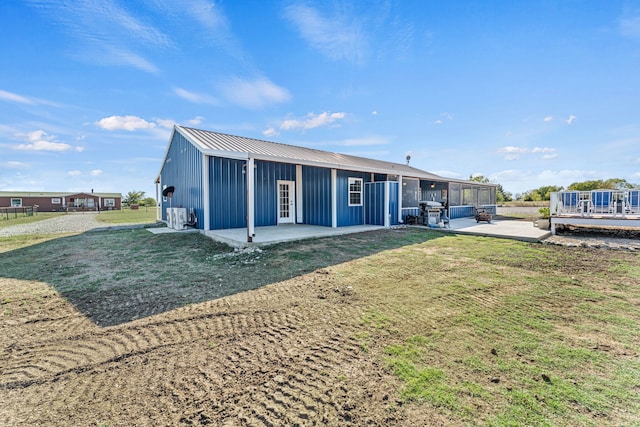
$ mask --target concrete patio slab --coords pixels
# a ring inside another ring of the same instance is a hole
[[[533,221],[508,220],[494,219],[490,223],[482,222],[478,223],[474,218],[461,218],[450,221],[450,228],[445,228],[440,230],[455,233],[514,239],[524,241],[539,242],[551,236],[551,232],[534,226]]]
[[[247,243],[247,232],[246,228],[241,228],[221,230],[210,230],[202,232],[207,236],[215,240],[228,244],[232,246],[241,248],[249,246],[261,246],[278,243],[305,239],[349,234],[384,229],[382,226],[368,225],[341,227],[336,228],[310,225],[300,224],[282,224],[284,225],[261,227],[256,227],[252,243]]]
[[[251,246],[262,246],[279,243],[306,239],[349,234],[384,229],[382,226],[366,225],[333,228],[328,227],[299,224],[281,225],[255,228],[255,235],[251,244],[247,242],[247,228],[240,228],[220,230],[210,230],[206,231],[190,229],[180,231],[165,227],[149,228],[147,229],[154,234],[169,233],[183,233],[200,232],[213,239],[237,248],[243,248]],[[518,240],[536,242],[542,241],[551,235],[550,231],[538,229],[529,221],[505,220],[494,220],[490,223],[477,223],[474,218],[462,218],[450,221],[450,228],[428,229],[455,233],[514,239]],[[426,229],[424,226],[412,226]]]

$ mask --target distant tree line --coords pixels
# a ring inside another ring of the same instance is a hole
[[[551,192],[566,191],[587,191],[603,189],[616,190],[621,190],[637,188],[638,184],[628,183],[625,179],[615,178],[604,180],[591,180],[580,182],[575,182],[569,185],[566,189],[561,186],[543,186],[537,189],[530,190],[524,193],[519,198],[524,201],[549,201]]]
[[[625,179],[617,178],[612,178],[604,180],[591,180],[580,182],[575,182],[569,185],[566,189],[562,186],[556,186],[552,185],[539,187],[514,196],[509,192],[505,191],[501,184],[494,183],[497,187],[496,195],[497,203],[501,203],[514,200],[531,201],[549,201],[552,192],[567,191],[588,191],[601,189],[620,190],[639,188],[638,184],[629,183]],[[490,179],[482,175],[471,175],[469,180],[484,183],[491,183]]]
[[[122,203],[127,206],[136,205],[140,206],[155,207],[156,205],[156,200],[152,197],[145,197],[146,192],[142,191],[129,191],[126,196],[122,198]]]

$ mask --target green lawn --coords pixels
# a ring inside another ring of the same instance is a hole
[[[100,212],[97,218],[99,221],[111,224],[138,223],[156,223],[156,207],[140,207],[139,209],[133,210],[126,208],[121,210],[105,211]]]
[[[335,328],[350,327],[364,358],[373,358],[398,380],[397,394],[388,405],[413,405],[416,411],[438,411],[455,425],[518,426],[640,426],[640,254],[621,251],[561,247],[499,239],[446,234],[420,229],[389,230],[275,245],[260,251],[235,254],[227,247],[198,234],[154,235],[145,230],[88,233],[51,240],[44,235],[37,245],[0,238],[0,270],[5,278],[46,281],[89,318],[102,325],[126,322],[159,307],[163,311],[278,282],[331,266],[332,293],[347,289],[363,310],[359,319],[344,319]],[[129,218],[149,212],[115,212],[100,214],[102,218]],[[117,301],[109,307],[103,301]]]

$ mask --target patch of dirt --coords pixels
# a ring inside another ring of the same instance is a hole
[[[361,348],[354,329],[364,309],[353,292],[336,283],[330,268],[291,280],[217,300],[184,307],[145,319],[107,328],[96,326],[48,286],[42,283],[0,278],[5,315],[0,318],[0,393],[2,397],[0,425],[149,425],[213,425],[228,426],[251,425],[405,425],[407,413],[401,403],[395,400],[397,380]],[[411,413],[418,425],[447,425],[446,419],[437,413]]]
[[[455,334],[456,318],[470,308],[480,307],[483,314],[504,303],[503,299],[527,287],[526,277],[502,278],[513,271],[562,272],[562,276],[603,274],[602,251],[581,249],[578,257],[560,248],[501,241],[494,253],[480,252],[467,267],[469,253],[456,254],[460,247],[452,244],[408,246],[444,236],[408,230],[315,240],[306,244],[234,253],[191,235],[180,241],[155,236],[152,244],[140,242],[140,234],[94,233],[81,237],[90,250],[79,252],[79,238],[67,238],[37,247],[13,251],[0,280],[0,426],[147,426],[170,425],[256,426],[458,426],[462,422],[445,409],[421,402],[406,404],[399,398],[403,385],[385,364],[384,348],[414,335],[441,337],[437,347],[424,358],[427,365],[452,367],[452,383],[481,383],[494,399],[504,387],[510,390],[520,385],[505,375],[495,382],[482,370],[473,373],[463,366],[463,357],[475,356],[493,361],[505,350],[486,338],[482,323],[467,336],[463,324]],[[638,356],[613,339],[593,332],[575,339],[593,342],[592,349],[624,358]],[[482,419],[493,410],[496,402],[472,391],[465,401]],[[551,295],[531,304],[553,303],[545,308],[563,314],[567,303]],[[48,284],[32,278],[38,276],[29,260],[47,269]],[[94,289],[77,289],[106,274],[114,275]],[[637,262],[637,257],[623,252],[619,262]],[[21,264],[26,264],[8,276],[9,264]],[[500,284],[490,286],[482,280],[495,278]],[[369,325],[362,325],[366,313],[372,318]],[[182,302],[181,295],[194,299],[192,303]],[[382,257],[366,257],[388,249]],[[129,321],[134,313],[147,317]],[[221,294],[220,287],[234,291]]]

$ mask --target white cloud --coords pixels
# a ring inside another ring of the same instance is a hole
[[[443,124],[445,119],[446,120],[449,121],[454,119],[452,118],[454,118],[452,114],[447,112],[444,112],[440,114],[440,118],[436,119],[433,123],[433,124],[438,125]]]
[[[113,116],[107,117],[95,122],[97,126],[109,131],[118,130],[134,131],[138,129],[152,129],[156,127],[156,124],[152,122],[148,122],[140,117],[128,115],[129,116]]]
[[[380,137],[372,137],[370,138],[361,138],[345,139],[341,145],[348,146],[360,146],[381,145],[385,145],[389,143],[387,139]]]
[[[378,112],[375,110],[370,113],[375,116],[376,115],[378,115]]]
[[[577,117],[574,115],[570,115],[568,119],[566,120],[567,124],[571,125],[573,122]]]
[[[206,104],[215,105],[219,104],[218,100],[211,96],[204,94],[195,93],[182,88],[174,88],[174,93],[181,98],[193,103],[200,104]]]
[[[20,134],[17,136],[26,137],[28,142],[25,144],[20,144],[15,147],[15,149],[26,151],[48,151],[59,152],[71,150],[72,146],[68,144],[59,142],[56,141],[54,136],[48,135],[43,129],[25,134]]]
[[[270,127],[262,132],[264,136],[269,137],[274,137],[279,135],[279,132],[275,129],[272,127]]]
[[[345,118],[347,115],[343,112],[332,113],[324,112],[319,114],[309,113],[305,120],[299,120],[291,119],[283,121],[280,125],[280,129],[285,130],[291,130],[300,129],[304,130],[329,125],[337,121]]]
[[[620,25],[620,32],[622,35],[634,38],[640,38],[640,15],[637,16],[621,19],[619,23]]]
[[[71,176],[78,176],[82,175],[82,172],[78,170],[72,170],[67,172],[67,174]]]
[[[277,85],[265,78],[258,78],[254,80],[245,80],[235,77],[220,85],[220,89],[223,93],[226,99],[230,102],[243,107],[252,109],[264,107],[268,105],[280,103],[290,100],[291,96],[287,90]]]
[[[97,63],[101,65],[122,65],[131,66],[147,72],[157,73],[157,68],[147,60],[132,51],[137,47],[141,49],[160,49],[173,47],[173,42],[162,32],[156,28],[141,21],[131,12],[120,6],[120,2],[105,0],[89,0],[70,2],[61,7],[58,2],[46,0],[32,0],[32,4],[51,21],[63,28],[76,44],[72,48],[74,58],[81,61]],[[140,6],[136,6],[131,9],[136,12],[140,11]]]
[[[99,176],[103,174],[103,171],[99,169],[94,169],[96,170],[91,170],[90,173],[91,176]]]
[[[202,122],[204,118],[205,117],[199,116],[197,116],[194,118],[186,121],[187,124],[192,125],[200,125]]]
[[[285,9],[285,16],[296,28],[301,36],[305,40],[314,48],[332,60],[344,60],[354,63],[362,63],[367,40],[364,36],[365,32],[358,16],[350,16],[338,13],[331,16],[322,15],[317,9],[301,4],[294,4]]]
[[[176,123],[174,120],[170,119],[155,119],[156,124],[161,127],[164,128],[168,129],[172,129],[175,123]]]
[[[515,160],[519,158],[524,154],[528,153],[528,149],[524,148],[511,146],[506,146],[508,147],[503,147],[498,150],[498,153],[504,154],[504,160]]]
[[[531,149],[525,147],[507,146],[499,149],[497,152],[504,155],[504,159],[508,161],[516,160],[525,155],[530,154],[542,154],[541,159],[552,159],[557,157],[556,149],[548,147],[535,147]]]
[[[11,169],[29,169],[31,166],[28,164],[23,162],[13,161],[9,161],[2,164],[4,165],[4,166]]]
[[[13,102],[24,104],[34,104],[33,100],[27,97],[10,92],[2,90],[0,90],[0,100],[8,101]]]
[[[544,117],[543,121],[546,122],[550,122],[554,119],[553,118],[552,116],[548,116]]]
[[[29,97],[3,90],[0,90],[0,100],[9,102],[13,102],[21,104],[32,105],[46,105],[50,106],[59,107],[60,104],[50,101],[33,97]]]

